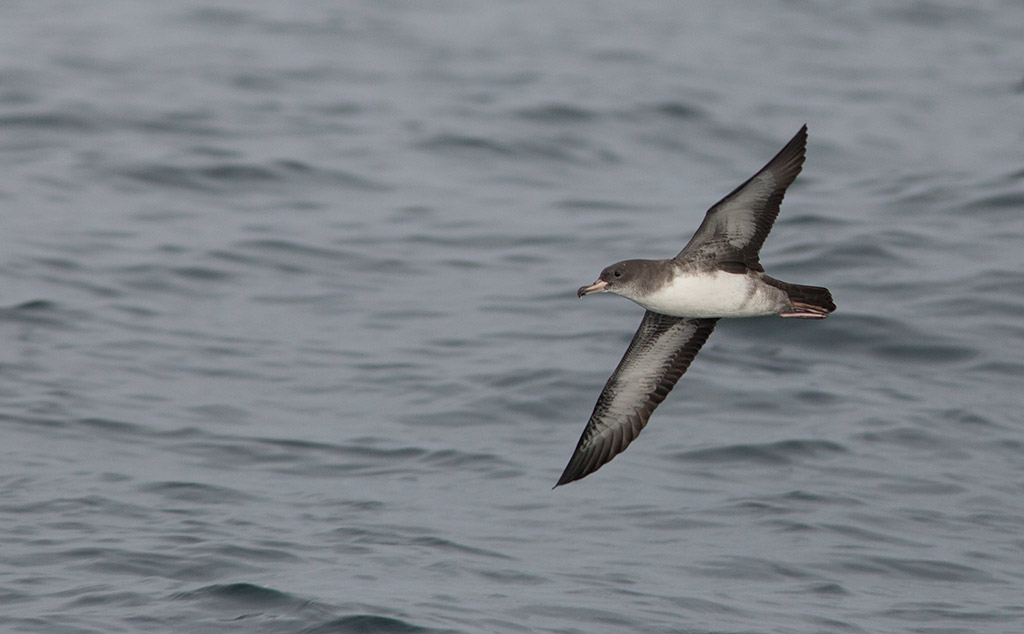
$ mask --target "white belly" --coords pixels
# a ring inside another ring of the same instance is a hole
[[[672,284],[637,302],[651,311],[678,317],[747,317],[777,314],[787,307],[788,301],[784,292],[747,275],[717,271],[699,275],[677,276]]]

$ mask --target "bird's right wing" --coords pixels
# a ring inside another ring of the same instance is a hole
[[[746,269],[763,270],[759,262],[759,252],[778,215],[784,194],[801,170],[805,156],[807,129],[805,124],[780,152],[757,173],[708,210],[702,223],[684,249],[676,256],[677,260],[693,258],[712,260],[722,268],[738,268],[737,273]]]
[[[595,471],[627,447],[646,425],[651,414],[664,399],[687,369],[716,325],[717,318],[686,318],[674,317],[647,311],[625,354],[604,388],[575,450],[556,487],[582,478]]]

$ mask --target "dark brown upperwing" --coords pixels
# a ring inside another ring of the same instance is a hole
[[[805,156],[807,129],[805,124],[782,150],[757,173],[709,209],[702,223],[688,243],[675,258],[681,261],[693,259],[716,261],[725,270],[744,268],[763,271],[759,261],[759,252],[778,215],[785,192],[801,171]]]

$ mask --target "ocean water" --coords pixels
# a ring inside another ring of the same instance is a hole
[[[1017,633],[1024,625],[1024,9],[1020,2],[884,1],[726,3],[525,1],[79,2],[4,2],[0,15],[0,631],[57,634],[138,632],[381,633]],[[775,319],[725,321],[630,450],[587,479],[552,491],[601,389],[641,318],[642,309],[616,296],[574,297],[609,262],[676,254],[712,204],[764,164],[806,122],[811,130],[807,161],[761,254],[771,275],[831,288],[839,310],[823,323]]]

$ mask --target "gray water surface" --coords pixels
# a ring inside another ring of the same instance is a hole
[[[1024,5],[1018,2],[539,2],[44,2],[7,2],[0,11],[0,630],[6,632],[595,633],[1020,632],[1024,621],[1024,345]],[[636,443],[599,473],[552,491],[599,394],[643,312],[617,296],[574,297],[606,264],[629,257],[667,257],[679,251],[709,206],[762,166],[806,122],[810,129],[808,160],[761,255],[771,275],[830,288],[840,309],[824,323],[768,319],[724,321]]]

